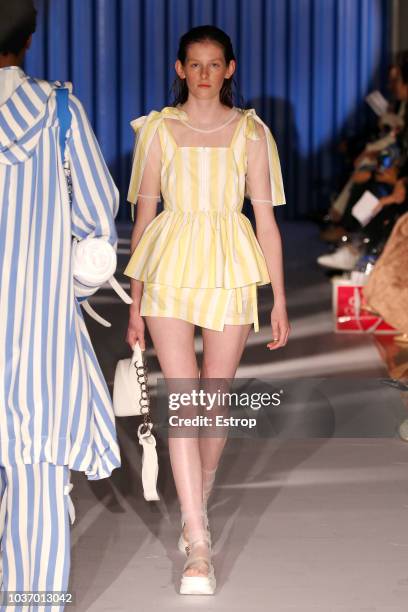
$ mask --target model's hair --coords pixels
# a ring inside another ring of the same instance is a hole
[[[186,59],[189,45],[199,42],[210,41],[220,46],[223,51],[225,61],[228,67],[231,60],[235,60],[235,57],[230,37],[222,30],[212,25],[203,25],[191,29],[180,37],[177,58],[184,66]],[[174,98],[172,104],[174,106],[185,103],[188,97],[188,87],[185,79],[182,79],[177,75],[172,87]],[[220,102],[226,106],[233,107],[233,77],[229,79],[225,79],[222,87],[220,91]]]
[[[36,19],[37,13],[32,0],[0,0],[0,55],[12,54],[16,55],[21,52],[31,34],[35,32],[36,26]]]

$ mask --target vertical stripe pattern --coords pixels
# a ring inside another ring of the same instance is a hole
[[[67,136],[67,155],[70,161],[73,187],[72,211],[70,209],[58,138],[59,132],[54,85],[26,77],[0,109],[0,466],[46,462],[67,466],[86,473],[89,479],[105,478],[121,463],[110,396],[88,335],[77,298],[90,296],[96,290],[74,281],[71,268],[71,247],[72,233],[80,240],[88,236],[102,237],[116,247],[117,239],[114,220],[119,204],[118,192],[111,178],[81,103],[70,93],[68,102],[73,122]]]
[[[35,0],[38,11],[38,28],[26,60],[31,73],[47,78],[73,81],[91,119],[110,167],[116,171],[124,201],[129,181],[129,158],[132,146],[132,135],[128,127],[131,118],[146,113],[146,109],[159,108],[170,102],[170,88],[175,76],[174,66],[180,36],[194,26],[210,23],[222,28],[231,38],[237,61],[237,68],[234,78],[245,101],[254,106],[270,126],[277,140],[282,161],[288,205],[278,211],[280,218],[301,218],[314,210],[327,208],[330,193],[345,168],[335,145],[344,137],[364,131],[373,118],[364,96],[376,88],[386,93],[387,69],[392,48],[390,32],[391,18],[395,5],[405,8],[406,0],[261,0]],[[128,220],[128,210],[122,205],[121,220]]]
[[[4,521],[1,537],[1,548],[3,579],[2,591],[68,591],[70,564],[69,482],[70,474],[68,466],[59,466],[43,463],[26,465],[22,464],[0,468],[0,480],[3,486],[1,505]],[[60,605],[42,605],[18,606],[0,606],[2,612],[12,609],[16,612],[31,610],[38,612],[55,612],[65,609]]]
[[[272,199],[269,204],[274,206],[286,204],[278,152],[274,139],[269,129],[253,110],[242,110],[229,146],[179,146],[165,119],[187,119],[186,113],[179,108],[165,107],[161,112],[154,111],[132,122],[136,137],[128,199],[133,205],[137,201],[149,151],[154,136],[158,131],[162,152],[160,189],[164,199],[164,209],[146,228],[124,272],[128,276],[145,282],[140,314],[179,317],[203,326],[221,330],[226,322],[228,304],[231,322],[236,324],[252,322],[258,332],[256,286],[270,283],[265,258],[248,219],[242,212],[245,194],[248,163],[247,154],[247,139],[259,140],[259,125],[265,132],[265,151]],[[242,289],[244,289],[246,308],[242,309]],[[231,310],[231,304],[236,304],[237,311]]]

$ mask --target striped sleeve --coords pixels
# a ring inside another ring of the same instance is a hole
[[[72,234],[79,240],[89,237],[99,237],[108,241],[117,250],[117,235],[114,218],[117,214],[119,206],[119,192],[110,174],[96,138],[81,102],[72,93],[69,97],[69,108],[72,117],[71,128],[68,133],[67,144],[67,151],[70,167],[72,183],[72,205],[71,214]],[[86,286],[74,279],[76,297],[87,297],[93,294],[97,289]]]

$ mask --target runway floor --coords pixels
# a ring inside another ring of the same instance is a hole
[[[407,415],[407,394],[387,384],[387,345],[391,339],[378,341],[371,336],[333,334],[330,279],[315,263],[316,256],[324,251],[316,226],[307,222],[282,222],[288,309],[293,332],[286,347],[271,353],[264,347],[271,337],[268,323],[271,304],[270,288],[259,289],[260,334],[252,331],[236,378],[262,379],[285,390],[284,408],[261,421],[263,434],[228,439],[209,506],[217,587],[215,596],[179,596],[178,589],[184,558],[177,550],[180,522],[179,509],[164,436],[158,436],[160,502],[145,502],[140,481],[141,457],[136,434],[138,418],[117,419],[122,455],[122,469],[114,471],[112,478],[97,482],[87,481],[84,475],[72,471],[73,497],[77,518],[72,530],[72,559],[70,587],[76,598],[75,610],[95,612],[121,612],[204,608],[214,610],[297,612],[407,612],[408,603],[408,444],[399,438],[396,428]],[[111,384],[117,359],[130,355],[125,342],[128,308],[109,291],[102,289],[92,302],[96,310],[114,324],[108,329],[86,319],[101,366]],[[121,227],[119,270],[124,270],[131,227]],[[149,339],[148,361],[152,382],[161,374]],[[199,356],[201,348],[200,328],[196,328],[196,348]],[[126,278],[118,273],[119,280],[126,284]]]

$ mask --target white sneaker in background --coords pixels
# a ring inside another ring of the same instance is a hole
[[[334,253],[320,256],[317,259],[317,263],[322,266],[333,269],[337,269],[347,271],[351,271],[359,259],[361,254],[356,248],[349,244],[344,244],[337,249]]]
[[[406,419],[400,424],[399,429],[399,434],[402,439],[406,441],[408,441],[408,419]]]

